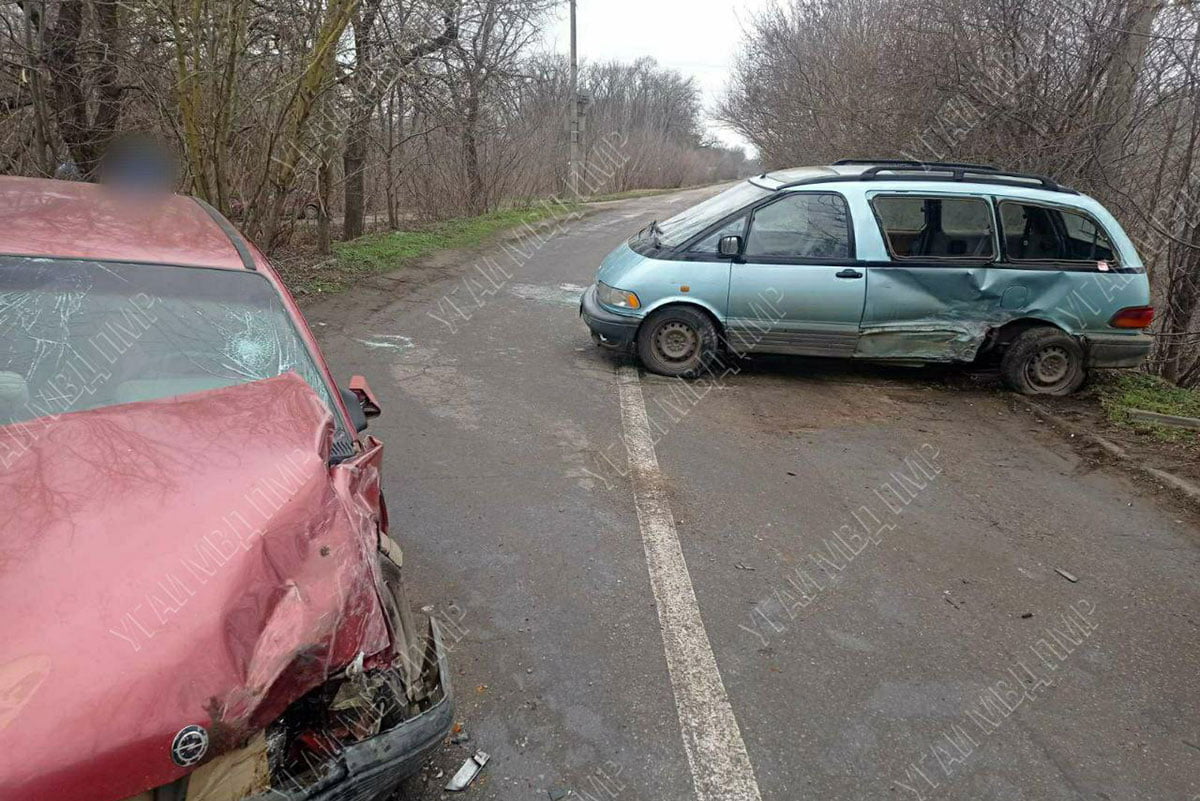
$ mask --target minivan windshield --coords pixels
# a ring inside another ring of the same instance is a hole
[[[680,246],[720,220],[759,200],[771,196],[773,192],[746,181],[681,213],[658,225],[659,240],[662,245],[669,247]]]
[[[334,415],[338,428],[335,451],[348,443],[324,376],[297,332],[278,292],[265,277],[257,273],[212,269],[0,256],[0,425],[102,407],[184,395],[258,381],[293,371],[308,383]]]

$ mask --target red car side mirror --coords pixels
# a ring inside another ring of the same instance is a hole
[[[349,389],[358,399],[363,411],[364,416],[369,419],[380,416],[381,408],[366,379],[362,376],[353,376],[349,383]]]

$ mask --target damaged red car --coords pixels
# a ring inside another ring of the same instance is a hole
[[[191,198],[125,194],[100,186],[0,177],[0,623],[0,800],[233,801],[240,799],[375,799],[390,793],[443,739],[452,724],[452,701],[441,633],[433,619],[420,625],[404,598],[400,548],[390,535],[380,483],[382,444],[362,432],[379,407],[362,378],[338,389],[301,314],[265,258],[214,210]]]

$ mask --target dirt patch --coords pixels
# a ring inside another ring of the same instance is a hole
[[[776,378],[756,381],[752,392],[746,393],[739,398],[757,430],[765,432],[800,433],[889,421],[901,418],[925,417],[926,410],[907,400],[891,394],[887,384],[860,380],[836,379],[810,381],[802,403],[798,402],[797,392],[794,381]]]
[[[1196,483],[1200,483],[1200,436],[1184,437],[1174,441],[1165,441],[1151,433],[1114,423],[1101,405],[1101,392],[1092,384],[1076,395],[1060,398],[1036,398],[1039,404],[1081,428],[1111,441],[1123,448],[1131,458],[1155,468],[1172,473]]]
[[[701,381],[692,386],[648,374],[644,375],[649,415],[670,418],[678,414],[679,408],[703,407],[727,427],[763,434],[798,434],[907,419],[919,428],[920,422],[944,419],[950,412],[951,398],[939,392],[943,387],[911,380],[918,371],[809,358],[759,355],[738,362],[740,372],[710,384]],[[691,392],[706,393],[702,400],[696,401]]]

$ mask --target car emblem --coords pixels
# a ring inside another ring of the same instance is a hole
[[[209,738],[205,729],[197,725],[191,725],[182,729],[176,734],[171,747],[171,757],[176,764],[182,767],[189,767],[198,763],[203,758],[207,751],[209,743]]]

